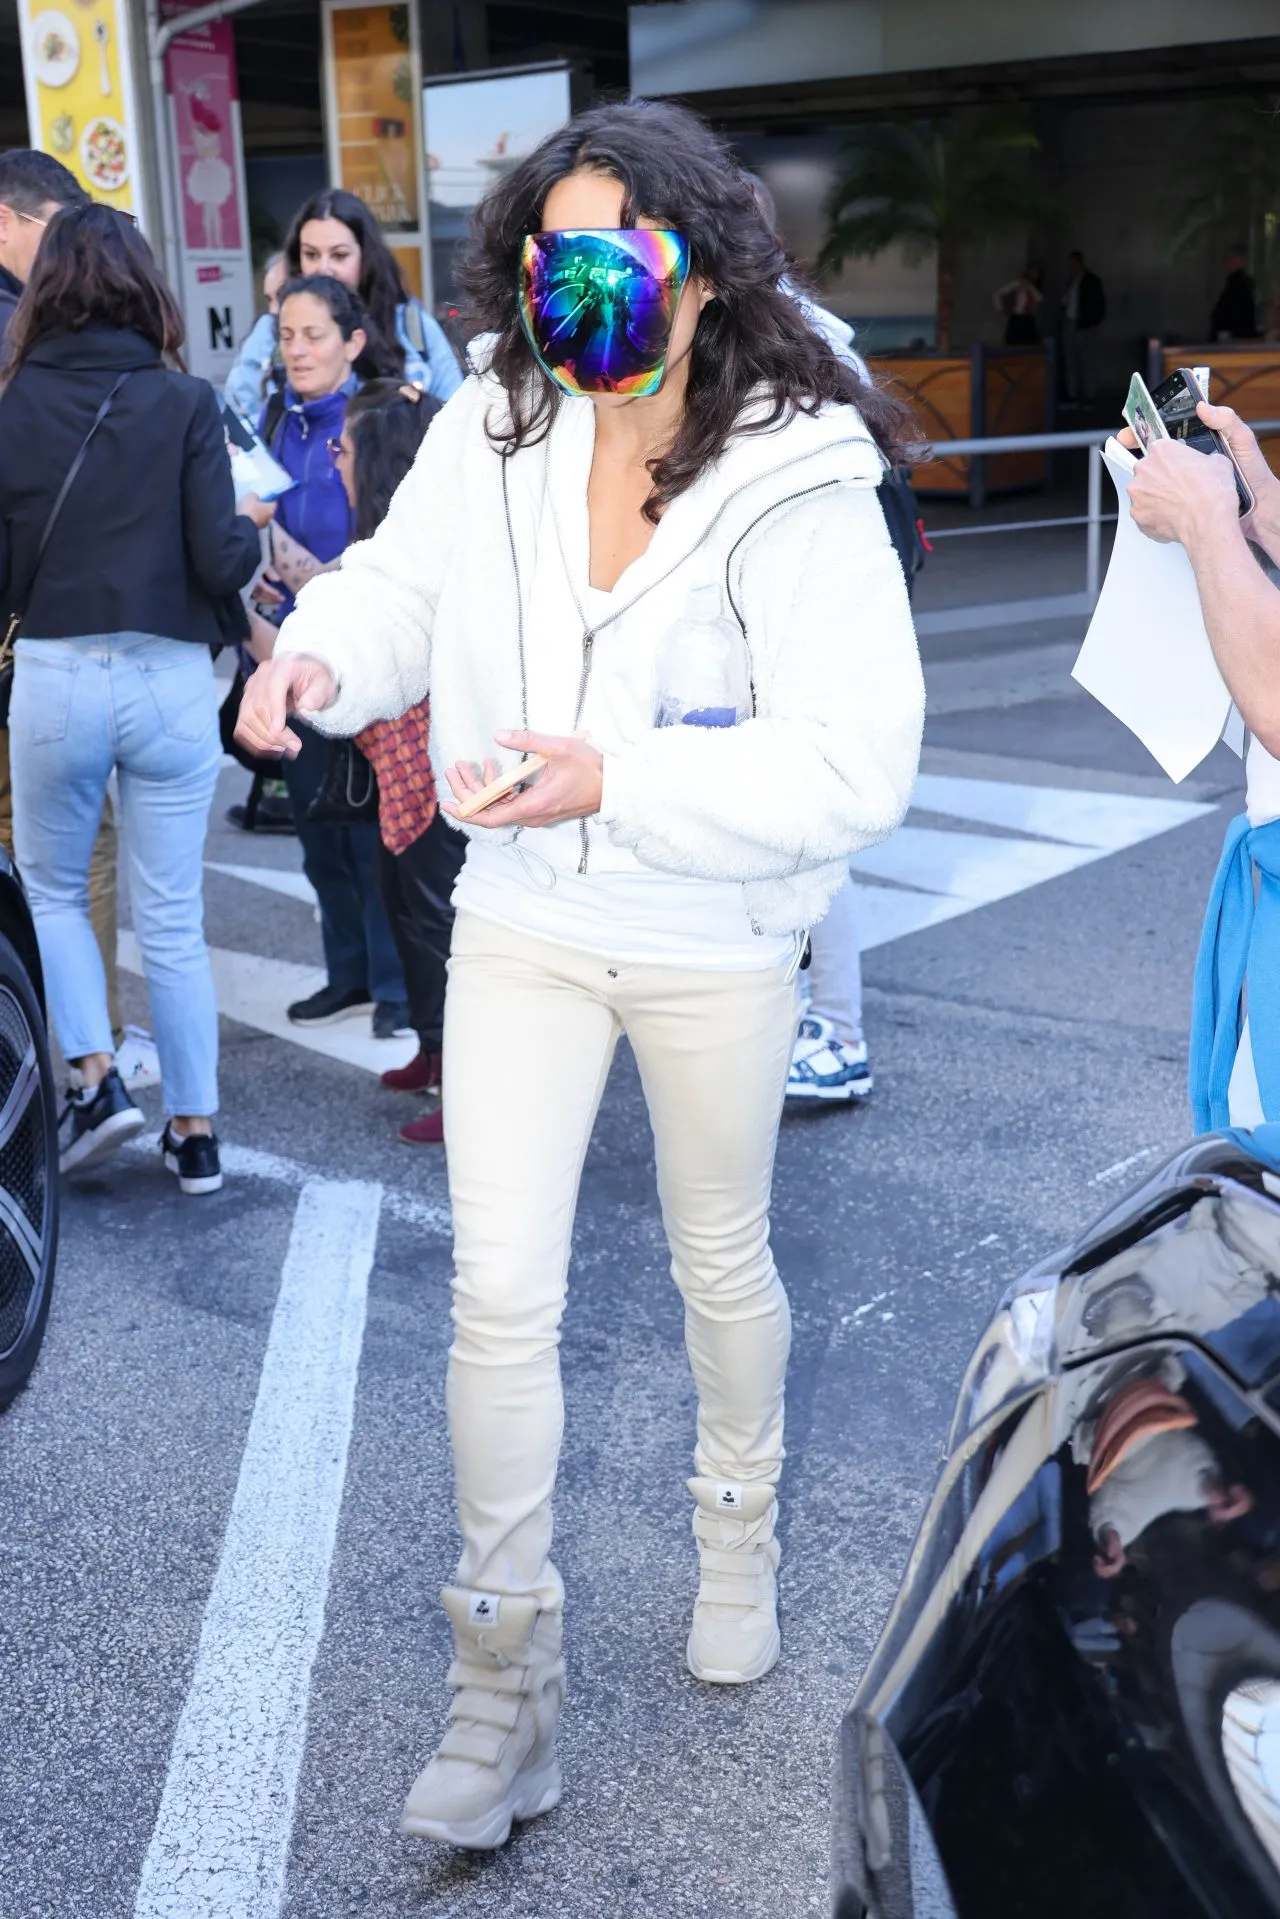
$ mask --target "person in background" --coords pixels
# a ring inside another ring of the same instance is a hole
[[[39,151],[19,149],[0,154],[0,364],[3,360],[5,336],[50,220],[61,207],[87,205],[90,199],[73,175],[52,156]],[[117,947],[117,881],[118,849],[112,798],[107,794],[91,859],[89,879],[90,913],[106,975],[109,1010],[118,1068],[125,1086],[134,1091],[159,1081],[159,1061],[150,1033],[124,1021],[119,998]],[[8,732],[0,727],[0,846],[13,853],[13,831]]]
[[[263,268],[262,293],[265,308],[246,337],[224,388],[225,401],[249,421],[255,420],[266,397],[265,383],[276,349],[276,321],[280,293],[289,275],[284,252],[278,251],[269,256]]]
[[[357,365],[384,372],[388,357],[354,291],[331,276],[311,275],[289,281],[282,292],[278,322],[286,382],[281,395],[265,403],[258,432],[297,484],[280,498],[271,537],[274,598],[268,616],[255,614],[250,647],[258,661],[270,657],[279,624],[287,617],[305,580],[336,563],[353,536],[353,513],[336,461],[348,403],[358,386]],[[302,751],[283,767],[306,873],[318,897],[327,976],[325,987],[288,1007],[288,1018],[296,1025],[326,1025],[372,1008],[373,1036],[387,1039],[412,1030],[404,974],[376,883],[378,828],[375,822],[345,824],[308,819],[308,810],[322,786],[330,752],[329,742],[304,726]]]
[[[830,1106],[868,1098],[875,1087],[863,1025],[863,999],[857,897],[849,874],[822,919],[809,930],[810,965],[799,974],[801,1011],[786,1092],[787,1101],[795,1106]],[[863,382],[871,385],[871,373],[855,345],[855,328],[809,299],[785,278],[778,284],[800,307],[809,323]],[[770,231],[778,235],[777,203],[767,185],[758,175],[744,174]]]
[[[1211,313],[1209,338],[1214,341],[1248,340],[1260,337],[1261,330],[1258,323],[1256,286],[1247,271],[1245,247],[1236,244],[1227,253],[1224,261],[1226,278]]]
[[[1230,408],[1201,404],[1196,411],[1205,423],[1225,436],[1255,498],[1255,508],[1243,521],[1230,463],[1174,440],[1156,442],[1138,461],[1129,494],[1134,521],[1151,539],[1181,543],[1193,566],[1210,645],[1247,731],[1245,812],[1228,823],[1222,859],[1212,888],[1196,965],[1189,1058],[1189,1092],[1197,1131],[1280,1122],[1280,800],[1280,592],[1258,564],[1253,548],[1280,565],[1280,486],[1251,431]]]
[[[443,330],[419,300],[409,295],[396,259],[387,246],[379,224],[359,197],[340,189],[326,189],[307,200],[295,216],[284,248],[288,278],[321,274],[337,279],[358,295],[378,335],[391,350],[387,373],[418,386],[442,402],[461,385],[462,370]],[[256,385],[264,393],[276,344],[264,353],[268,333],[255,328],[244,344],[227,383],[226,392]]]
[[[273,509],[250,497],[237,514],[218,401],[210,385],[176,370],[184,335],[180,313],[136,225],[107,205],[68,206],[52,218],[9,332],[11,354],[0,391],[0,604],[24,616],[17,644],[10,721],[15,840],[37,930],[52,1020],[73,1076],[58,1141],[62,1171],[84,1167],[116,1149],[145,1123],[115,1068],[104,969],[87,908],[90,860],[109,780],[117,776],[133,913],[156,1032],[168,1118],[161,1139],[163,1161],[186,1195],[213,1192],[223,1184],[216,1136],[218,1024],[212,974],[203,932],[203,848],[221,755],[211,649],[223,638],[217,605],[237,596],[259,563],[259,531]],[[41,558],[38,551],[51,509],[82,451],[84,455]]]
[[[69,170],[49,154],[29,149],[16,149],[0,154],[0,340],[4,337],[24,289],[49,222],[61,207],[86,204],[90,198]]]
[[[1100,276],[1088,269],[1082,251],[1072,250],[1068,255],[1068,284],[1062,300],[1062,345],[1064,385],[1068,402],[1074,405],[1089,403],[1095,396],[1094,343],[1096,332],[1106,317],[1105,291]]]
[[[249,800],[232,804],[225,813],[227,823],[245,832],[294,835],[294,820],[284,779],[265,778],[259,773],[251,787]],[[287,279],[287,265],[282,251],[270,255],[263,269],[262,290],[265,309],[246,342],[250,369],[264,354],[269,365],[276,346],[276,322],[280,293]],[[266,396],[257,378],[248,374],[237,382],[234,368],[224,391],[224,398],[249,421],[257,421]]]
[[[454,918],[452,892],[465,855],[466,841],[439,810],[428,751],[429,701],[424,698],[398,719],[377,721],[355,736],[355,744],[375,768],[379,795],[378,884],[404,970],[411,1019],[419,1041],[419,1053],[405,1066],[382,1073],[382,1085],[392,1091],[433,1094],[440,1092],[446,979]],[[369,539],[385,517],[393,495],[411,466],[439,404],[413,387],[382,379],[368,383],[348,403],[337,462],[354,514],[356,540]],[[398,1138],[408,1145],[431,1145],[443,1142],[443,1109],[438,1107],[401,1126]]]
[[[995,306],[1006,318],[1004,344],[1008,346],[1040,345],[1039,311],[1043,300],[1044,269],[1039,261],[1029,261],[1018,276],[999,289],[995,297]]]

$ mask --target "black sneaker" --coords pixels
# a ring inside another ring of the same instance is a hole
[[[415,1030],[411,1021],[409,1004],[404,1001],[387,1002],[381,1001],[374,1004],[372,1019],[372,1031],[374,1039],[387,1040],[399,1037],[412,1037]]]
[[[240,802],[228,808],[225,815],[228,824],[247,832],[292,835],[295,831],[293,808],[287,799],[282,800],[272,795],[264,795],[254,808]]]
[[[194,1134],[179,1138],[167,1122],[160,1142],[165,1168],[177,1176],[181,1192],[188,1195],[199,1195],[215,1192],[222,1187],[223,1182],[217,1137],[213,1134]]]
[[[308,998],[291,1004],[287,1009],[287,1016],[291,1023],[316,1026],[331,1024],[362,1010],[371,1005],[371,996],[366,989],[339,990],[327,984]]]
[[[83,1167],[109,1155],[140,1131],[145,1123],[143,1114],[124,1088],[117,1070],[113,1066],[94,1088],[68,1089],[65,1106],[59,1122],[59,1167],[63,1173]]]

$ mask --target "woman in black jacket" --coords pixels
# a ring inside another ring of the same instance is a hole
[[[210,650],[259,560],[258,530],[273,510],[252,499],[236,511],[219,409],[211,387],[179,370],[183,323],[146,243],[127,217],[99,204],[65,209],[51,221],[9,333],[10,358],[0,396],[0,608],[19,616],[10,725],[16,851],[33,906],[53,1019],[73,1073],[60,1147],[64,1171],[97,1160],[140,1129],[144,1121],[115,1073],[103,970],[87,911],[89,858],[110,775],[117,772],[134,922],[142,952],[168,1113],[161,1148],[184,1193],[216,1191],[222,1178],[212,1120],[217,1107],[217,1012],[203,927],[202,860],[207,820],[221,755]]]

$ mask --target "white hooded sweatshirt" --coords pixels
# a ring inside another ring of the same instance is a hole
[[[591,401],[563,399],[550,434],[504,462],[486,430],[506,420],[506,397],[490,375],[472,376],[440,413],[376,535],[346,551],[340,569],[309,582],[281,633],[276,652],[320,658],[339,682],[335,702],[307,720],[325,734],[350,735],[431,695],[433,766],[498,757],[493,734],[519,727],[561,736],[581,729],[604,756],[603,805],[590,820],[527,831],[520,840],[555,872],[592,875],[644,870],[741,885],[751,927],[765,935],[796,933],[820,919],[845,877],[850,854],[889,835],[903,818],[915,776],[923,718],[923,684],[905,587],[875,494],[883,463],[855,409],[833,405],[759,433],[736,433],[720,459],[667,507],[647,549],[613,589],[609,620],[591,630],[587,486],[595,438]],[[655,727],[650,688],[658,640],[686,612],[691,588],[711,585],[742,626],[754,684],[755,715],[735,728]],[[509,842],[514,834],[473,826],[472,837]]]

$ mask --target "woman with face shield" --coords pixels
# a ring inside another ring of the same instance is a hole
[[[905,812],[918,758],[924,694],[903,578],[874,492],[906,417],[833,353],[779,283],[788,263],[726,149],[683,109],[641,103],[595,109],[560,130],[498,182],[479,212],[467,273],[474,320],[485,336],[473,374],[441,413],[378,533],[304,591],[271,663],[254,676],[242,707],[241,738],[260,753],[295,752],[294,712],[327,733],[349,733],[432,695],[433,756],[470,838],[458,887],[444,1042],[444,1111],[457,1262],[447,1397],[463,1548],[455,1580],[443,1595],[455,1642],[449,1729],[406,1803],[404,1830],[474,1848],[500,1845],[512,1826],[558,1802],[563,1586],[550,1556],[551,1506],[563,1420],[558,1344],[579,1176],[614,1049],[625,1032],[636,1058],[654,1131],[659,1190],[699,1402],[691,1510],[701,1574],[685,1655],[693,1675],[712,1685],[755,1681],[778,1659],[776,1522],[790,1317],[767,1231],[772,1161],[794,1039],[795,977],[806,934],[843,882],[850,853],[888,835]]]

